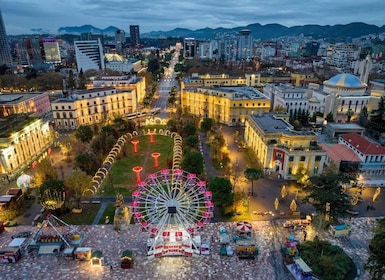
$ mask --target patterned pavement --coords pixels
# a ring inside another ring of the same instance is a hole
[[[0,279],[28,279],[59,280],[72,279],[76,280],[95,279],[165,279],[169,280],[178,279],[259,279],[263,280],[276,279],[282,280],[291,279],[283,267],[282,258],[279,250],[281,242],[288,233],[281,225],[284,221],[277,220],[274,227],[269,221],[252,221],[253,231],[256,243],[259,249],[259,257],[254,260],[240,260],[235,256],[220,256],[219,251],[220,246],[218,237],[219,227],[223,226],[231,233],[234,228],[234,223],[211,223],[206,226],[202,235],[202,239],[211,239],[212,245],[210,254],[196,257],[167,257],[152,259],[148,259],[146,255],[146,234],[142,233],[140,227],[132,224],[127,231],[116,232],[111,225],[77,226],[78,230],[86,235],[81,246],[103,251],[104,267],[93,266],[88,262],[82,262],[52,255],[46,255],[34,256],[24,252],[22,257],[18,262],[11,264],[0,264]],[[327,233],[320,235],[321,239],[327,239],[344,248],[347,253],[352,256],[354,260],[358,262],[366,260],[367,256],[367,245],[371,237],[371,229],[375,223],[375,219],[361,218],[356,218],[351,221],[353,228],[349,243],[345,240],[335,240]],[[29,226],[19,226],[7,229],[0,235],[0,247],[8,246],[13,233],[29,230],[37,230]],[[133,269],[120,269],[120,255],[125,250],[132,250],[135,261]],[[370,279],[367,274],[361,272],[360,279]],[[302,237],[302,231],[297,231],[296,236],[300,241]],[[308,239],[313,238],[311,229],[309,229]]]

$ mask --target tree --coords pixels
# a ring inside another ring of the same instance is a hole
[[[199,142],[199,138],[195,135],[191,135],[186,138],[185,137],[185,141],[188,146],[193,148],[197,147],[197,146]]]
[[[39,162],[34,170],[33,178],[34,180],[34,185],[37,187],[42,186],[43,182],[49,179],[57,179],[57,175],[56,171],[48,158],[44,158]]]
[[[208,189],[213,192],[212,193],[213,200],[216,205],[224,207],[230,206],[233,202],[232,186],[230,181],[228,179],[221,177],[215,177],[209,184]]]
[[[86,142],[90,142],[91,138],[92,140],[93,134],[92,130],[89,126],[85,126],[81,125],[76,131],[74,135],[77,139],[84,143]]]
[[[359,125],[366,127],[366,126],[368,123],[368,113],[367,108],[368,107],[364,106],[361,111],[359,116],[359,120],[358,118]]]
[[[329,173],[331,174],[325,174],[321,176],[314,176],[310,177],[311,185],[308,187],[309,191],[309,195],[306,197],[307,201],[313,201],[314,206],[319,213],[326,213],[325,205],[329,205],[330,209],[330,215],[334,217],[344,216],[346,214],[346,210],[351,210],[350,200],[346,193],[342,193],[342,184],[350,182],[349,178],[346,177],[341,174]]]
[[[84,192],[88,187],[91,181],[91,176],[87,175],[85,172],[79,171],[74,171],[70,176],[65,179],[65,184],[71,196],[75,197],[73,198],[78,201],[78,205],[77,208],[80,208],[80,199],[83,195]]]
[[[155,58],[151,59],[150,59],[147,66],[147,70],[153,74],[153,75],[160,69],[160,65],[158,60]]]
[[[385,244],[385,219],[381,219],[376,226],[373,231],[374,235],[369,245],[369,256],[365,265],[365,267],[374,280],[379,280],[384,279],[385,273],[385,256],[384,252]]]
[[[85,89],[86,87],[86,78],[83,72],[83,69],[80,69],[78,77],[78,89]]]
[[[195,135],[197,130],[197,129],[194,124],[190,123],[187,123],[183,128],[183,136],[186,137],[190,136],[191,135]]]
[[[214,120],[211,118],[204,118],[202,122],[201,123],[201,130],[205,133],[206,133],[211,130],[214,124]]]
[[[41,205],[44,209],[51,210],[55,210],[60,208],[64,205],[65,199],[65,190],[64,186],[63,181],[56,179],[49,179],[42,184],[39,190],[39,201]]]
[[[183,169],[191,173],[194,173],[198,175],[202,173],[203,171],[203,157],[201,153],[199,152],[193,151],[191,152],[187,152],[183,157],[183,159],[181,165],[182,169]]]
[[[255,180],[259,179],[261,175],[261,171],[259,169],[251,168],[247,168],[244,172],[245,177],[249,180],[250,180],[252,185],[251,190],[251,194],[253,197],[254,193],[254,189],[253,184],[254,180]]]
[[[326,117],[325,120],[328,122],[334,122],[333,113],[331,112],[329,112]]]
[[[74,89],[75,87],[75,82],[73,70],[69,70],[68,75],[68,79],[67,88],[70,89]]]
[[[98,167],[98,163],[96,159],[95,154],[87,153],[82,153],[84,154],[79,154],[79,155],[75,157],[75,166],[86,172],[87,174],[91,175],[95,173]]]
[[[350,123],[351,119],[354,114],[354,111],[353,110],[349,108],[346,114],[347,114],[347,123]]]

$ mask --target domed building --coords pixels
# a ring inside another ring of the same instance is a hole
[[[376,109],[378,101],[371,102],[371,96],[369,92],[367,92],[367,84],[361,82],[359,78],[351,74],[344,73],[336,75],[325,81],[322,86],[313,84],[309,86],[309,111],[312,115],[313,112],[322,112],[324,119],[331,112],[335,122],[348,122],[357,118],[361,111],[366,106],[369,112],[372,108]]]

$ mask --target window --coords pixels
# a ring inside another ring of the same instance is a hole
[[[300,159],[300,161],[305,161],[306,157],[305,156],[301,156]]]
[[[315,161],[321,161],[321,156],[316,156],[315,159]]]
[[[289,157],[289,162],[290,162],[294,161],[294,157],[292,156]]]

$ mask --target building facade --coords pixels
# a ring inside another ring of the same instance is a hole
[[[247,119],[245,125],[245,140],[248,146],[255,152],[257,159],[262,165],[266,173],[276,173],[280,178],[289,179],[295,179],[299,174],[307,173],[310,175],[318,175],[322,174],[324,164],[326,157],[326,153],[317,143],[317,136],[314,132],[304,131],[295,131],[291,125],[283,119],[275,116],[274,114],[263,114],[261,115],[250,115]]]
[[[124,30],[116,30],[115,35],[115,45],[116,53],[120,55],[124,54],[123,53],[123,50],[125,46],[126,42],[126,39]]]
[[[371,94],[366,91],[367,85],[361,82],[359,78],[351,74],[339,74],[323,82],[323,86],[320,86],[312,84],[309,85],[309,104],[311,113],[315,108],[315,111],[322,113],[324,118],[330,113],[332,114],[335,122],[347,122],[348,111],[351,115],[351,119],[352,121],[358,117],[362,109],[365,107],[370,111],[378,105],[379,96],[371,96]]]
[[[51,111],[51,106],[49,97],[48,93],[33,93],[11,94],[4,93],[0,95],[0,117],[6,117],[15,114],[26,113],[30,113],[36,117],[43,117]]]
[[[288,83],[281,83],[277,84],[273,83],[269,83],[264,86],[263,90],[264,94],[270,98],[270,110],[273,111],[277,108],[285,108],[288,113],[292,114],[296,111],[300,110],[307,112],[308,108],[307,88],[303,87],[296,87]]]
[[[87,90],[78,90],[73,92],[67,97],[59,98],[52,102],[51,103],[52,113],[56,129],[61,130],[73,130],[82,125],[90,125],[112,120],[117,117],[121,117],[127,114],[135,112],[137,107],[136,94],[135,89],[118,90],[116,87],[104,87],[102,88],[95,88]]]
[[[92,84],[86,84],[87,89],[104,88],[113,87],[120,91],[130,90],[128,91],[134,90],[132,98],[132,102],[134,107],[132,109],[134,113],[137,109],[138,111],[138,106],[143,100],[146,94],[146,86],[145,77],[141,77],[134,75],[125,75],[121,76],[102,76],[101,78],[93,80]]]
[[[362,180],[368,184],[371,182],[377,185],[385,185],[385,148],[379,144],[375,142],[371,141],[358,133],[353,132],[344,134],[339,138],[339,143],[344,145],[354,152],[358,157],[360,161],[359,169],[359,173]]]
[[[9,177],[14,177],[19,171],[38,159],[40,155],[48,149],[54,140],[54,132],[49,128],[49,123],[37,118],[30,118],[26,115],[20,114],[4,118],[5,122],[0,122],[8,125],[0,128],[0,174],[4,174]],[[9,125],[12,125],[12,129],[9,129]]]
[[[239,87],[204,87],[193,89],[182,89],[181,100],[182,108],[187,109],[192,114],[199,117],[208,118],[212,118],[216,121],[231,126],[240,125],[244,125],[246,119],[249,115],[256,114],[261,114],[269,111],[270,105],[270,101],[268,98],[255,88],[237,86]]]
[[[13,64],[10,48],[6,31],[1,11],[0,9],[0,65],[4,65],[4,64],[9,66]]]
[[[253,56],[253,39],[251,35],[251,30],[246,29],[242,29],[239,33],[238,53],[238,60],[250,60]]]
[[[78,72],[82,69],[83,72],[93,69],[94,70],[104,70],[105,68],[103,49],[100,39],[95,40],[81,41],[74,41],[75,52]]]
[[[195,39],[193,38],[185,38],[183,43],[183,47],[184,51],[183,50],[183,55],[185,59],[194,59],[197,53],[197,44]]]

